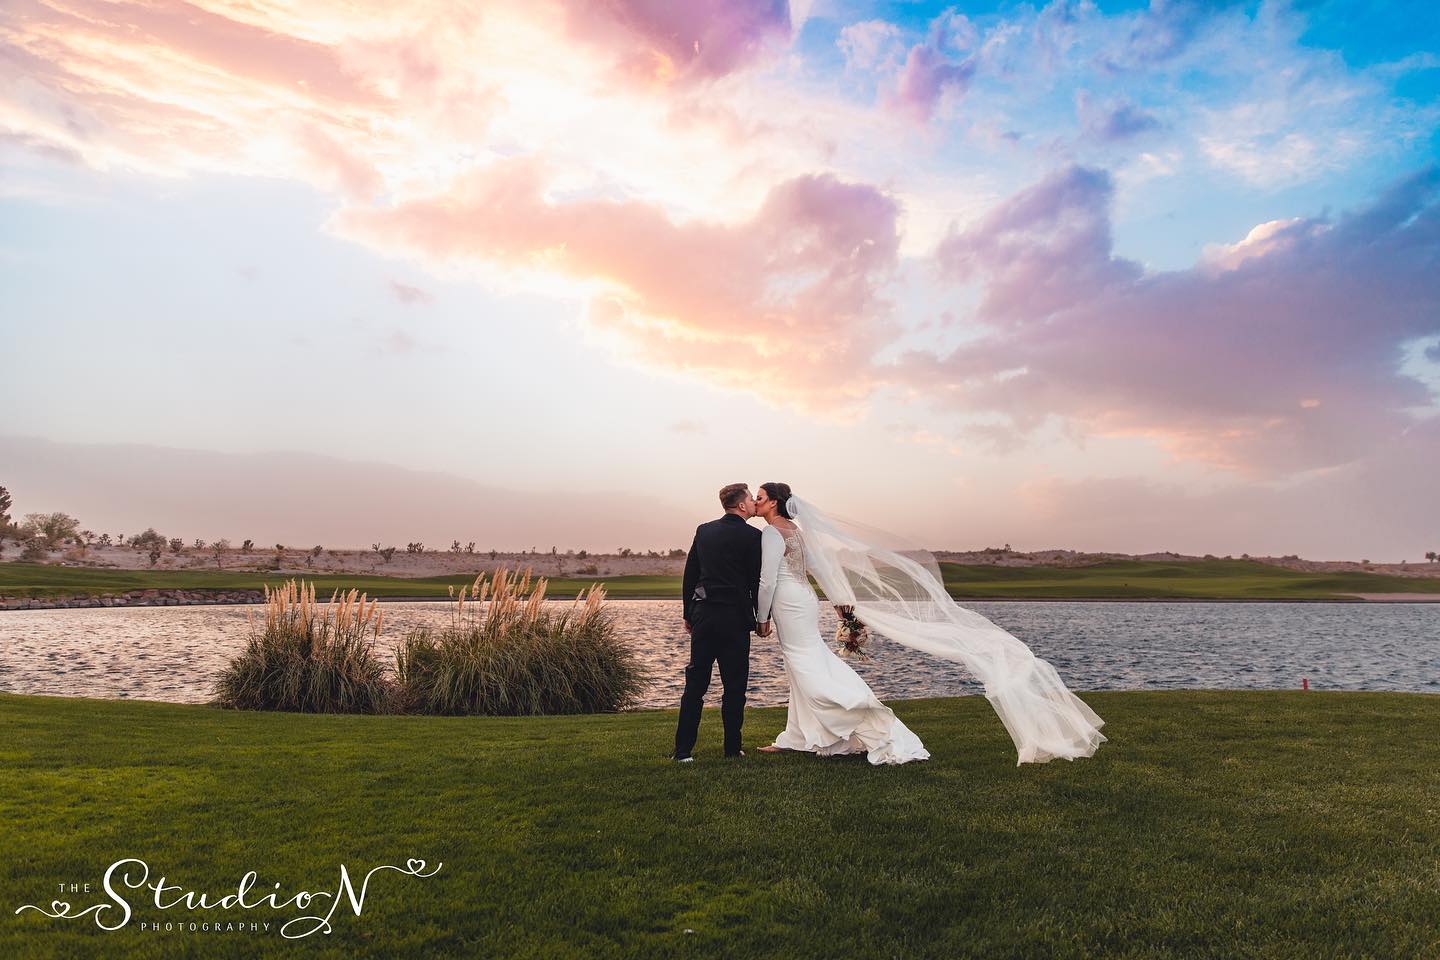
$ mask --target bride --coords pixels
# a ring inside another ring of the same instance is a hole
[[[897,763],[928,759],[929,754],[918,737],[875,697],[866,682],[825,643],[819,631],[819,600],[806,575],[804,536],[786,510],[791,488],[781,483],[762,483],[755,498],[756,514],[767,522],[761,541],[762,555],[757,617],[761,637],[776,632],[789,682],[789,703],[786,729],[768,746],[758,748],[763,752],[808,751],[824,756],[865,752],[870,764]]]
[[[900,763],[930,757],[919,739],[875,697],[864,680],[831,650],[819,634],[818,599],[806,575],[812,575],[832,604],[849,607],[861,622],[895,643],[963,665],[984,686],[985,694],[1016,745],[1019,763],[1088,757],[1107,739],[1099,730],[1105,722],[1066,687],[1051,664],[1035,655],[1026,644],[977,612],[962,607],[950,597],[933,556],[882,531],[825,514],[782,483],[764,483],[755,497],[756,513],[769,524],[762,534],[762,569],[757,601],[760,637],[777,634],[791,688],[787,727],[764,752],[792,749],[827,755],[865,751],[871,763]]]

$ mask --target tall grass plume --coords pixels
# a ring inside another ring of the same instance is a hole
[[[456,602],[448,626],[415,628],[406,634],[396,649],[396,671],[406,712],[438,714],[533,715],[616,711],[632,705],[649,680],[635,651],[620,639],[612,614],[606,607],[604,587],[596,583],[562,608],[545,602],[546,579],[501,569],[488,578],[482,572],[472,584],[449,592]]]
[[[316,602],[313,584],[291,580],[277,588],[265,586],[264,627],[257,631],[252,609],[247,615],[250,631],[245,648],[221,674],[216,684],[217,704],[231,708],[333,713],[388,713],[396,703],[396,686],[373,651],[384,617],[374,600],[354,589],[342,594],[338,589],[324,606]]]

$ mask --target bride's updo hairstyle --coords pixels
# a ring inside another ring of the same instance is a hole
[[[793,519],[789,510],[788,502],[792,494],[789,484],[775,482],[761,483],[761,489],[765,490],[767,496],[776,502],[779,515],[786,519]]]

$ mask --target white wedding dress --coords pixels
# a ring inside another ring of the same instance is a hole
[[[819,600],[806,575],[804,539],[801,530],[768,526],[762,533],[762,566],[758,603],[758,621],[773,620],[774,633],[780,645],[789,682],[789,703],[786,729],[775,739],[773,746],[826,756],[864,752],[871,764],[895,764],[930,758],[920,739],[887,707],[877,699],[863,679],[826,644],[819,631]]]

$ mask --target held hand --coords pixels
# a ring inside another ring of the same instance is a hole
[[[767,621],[758,625],[757,632],[760,637],[765,638],[771,634],[772,628],[772,621]]]
[[[687,634],[692,634],[692,626],[688,620],[683,620],[684,627]]]

